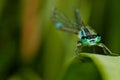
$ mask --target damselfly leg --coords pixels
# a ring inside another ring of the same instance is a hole
[[[119,54],[112,53],[112,51],[107,48],[103,43],[98,43],[97,46],[102,47],[104,52],[106,55],[119,56]]]

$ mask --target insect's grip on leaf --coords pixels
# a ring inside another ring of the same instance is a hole
[[[74,12],[75,18],[76,21],[71,20],[71,19],[62,13],[62,11],[58,10],[55,6],[52,10],[51,15],[51,20],[54,22],[57,29],[68,32],[76,34],[79,36],[79,42],[81,42],[77,44],[77,48],[75,52],[76,52],[77,56],[79,54],[84,46],[90,46],[88,47],[93,46],[98,46],[102,48],[103,48],[103,50],[106,56],[107,55],[117,56],[117,54],[113,54],[104,44],[100,42],[101,40],[101,36],[96,33],[93,29],[88,26],[85,26],[85,25],[82,20],[78,9],[74,8]]]

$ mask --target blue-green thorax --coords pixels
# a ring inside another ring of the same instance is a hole
[[[81,30],[79,32],[79,36],[80,40],[83,45],[91,45],[89,46],[94,45],[95,45],[101,41],[101,36],[100,36],[90,29],[91,28],[85,27],[81,27]]]

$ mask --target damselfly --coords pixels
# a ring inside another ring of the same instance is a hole
[[[88,26],[85,25],[82,20],[78,9],[74,9],[75,20],[77,21],[73,21],[70,19],[59,10],[56,8],[55,7],[52,11],[51,18],[52,20],[55,24],[56,28],[61,30],[73,33],[78,35],[79,37],[79,41],[77,43],[76,50],[75,52],[78,56],[79,54],[80,53],[82,48],[85,46],[94,46],[94,45],[98,46],[102,48],[105,54],[112,55],[116,55],[118,54],[113,54],[104,44],[100,42],[101,40],[101,36],[99,35],[92,29]]]

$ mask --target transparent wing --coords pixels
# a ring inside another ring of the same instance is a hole
[[[74,13],[77,25],[79,30],[82,28],[80,27],[85,27],[85,25],[81,18],[80,13],[78,9],[74,8]]]
[[[79,30],[77,26],[77,23],[69,19],[69,18],[56,8],[53,8],[51,16],[51,20],[55,23],[56,27],[57,28],[61,30],[71,32],[77,34]]]

